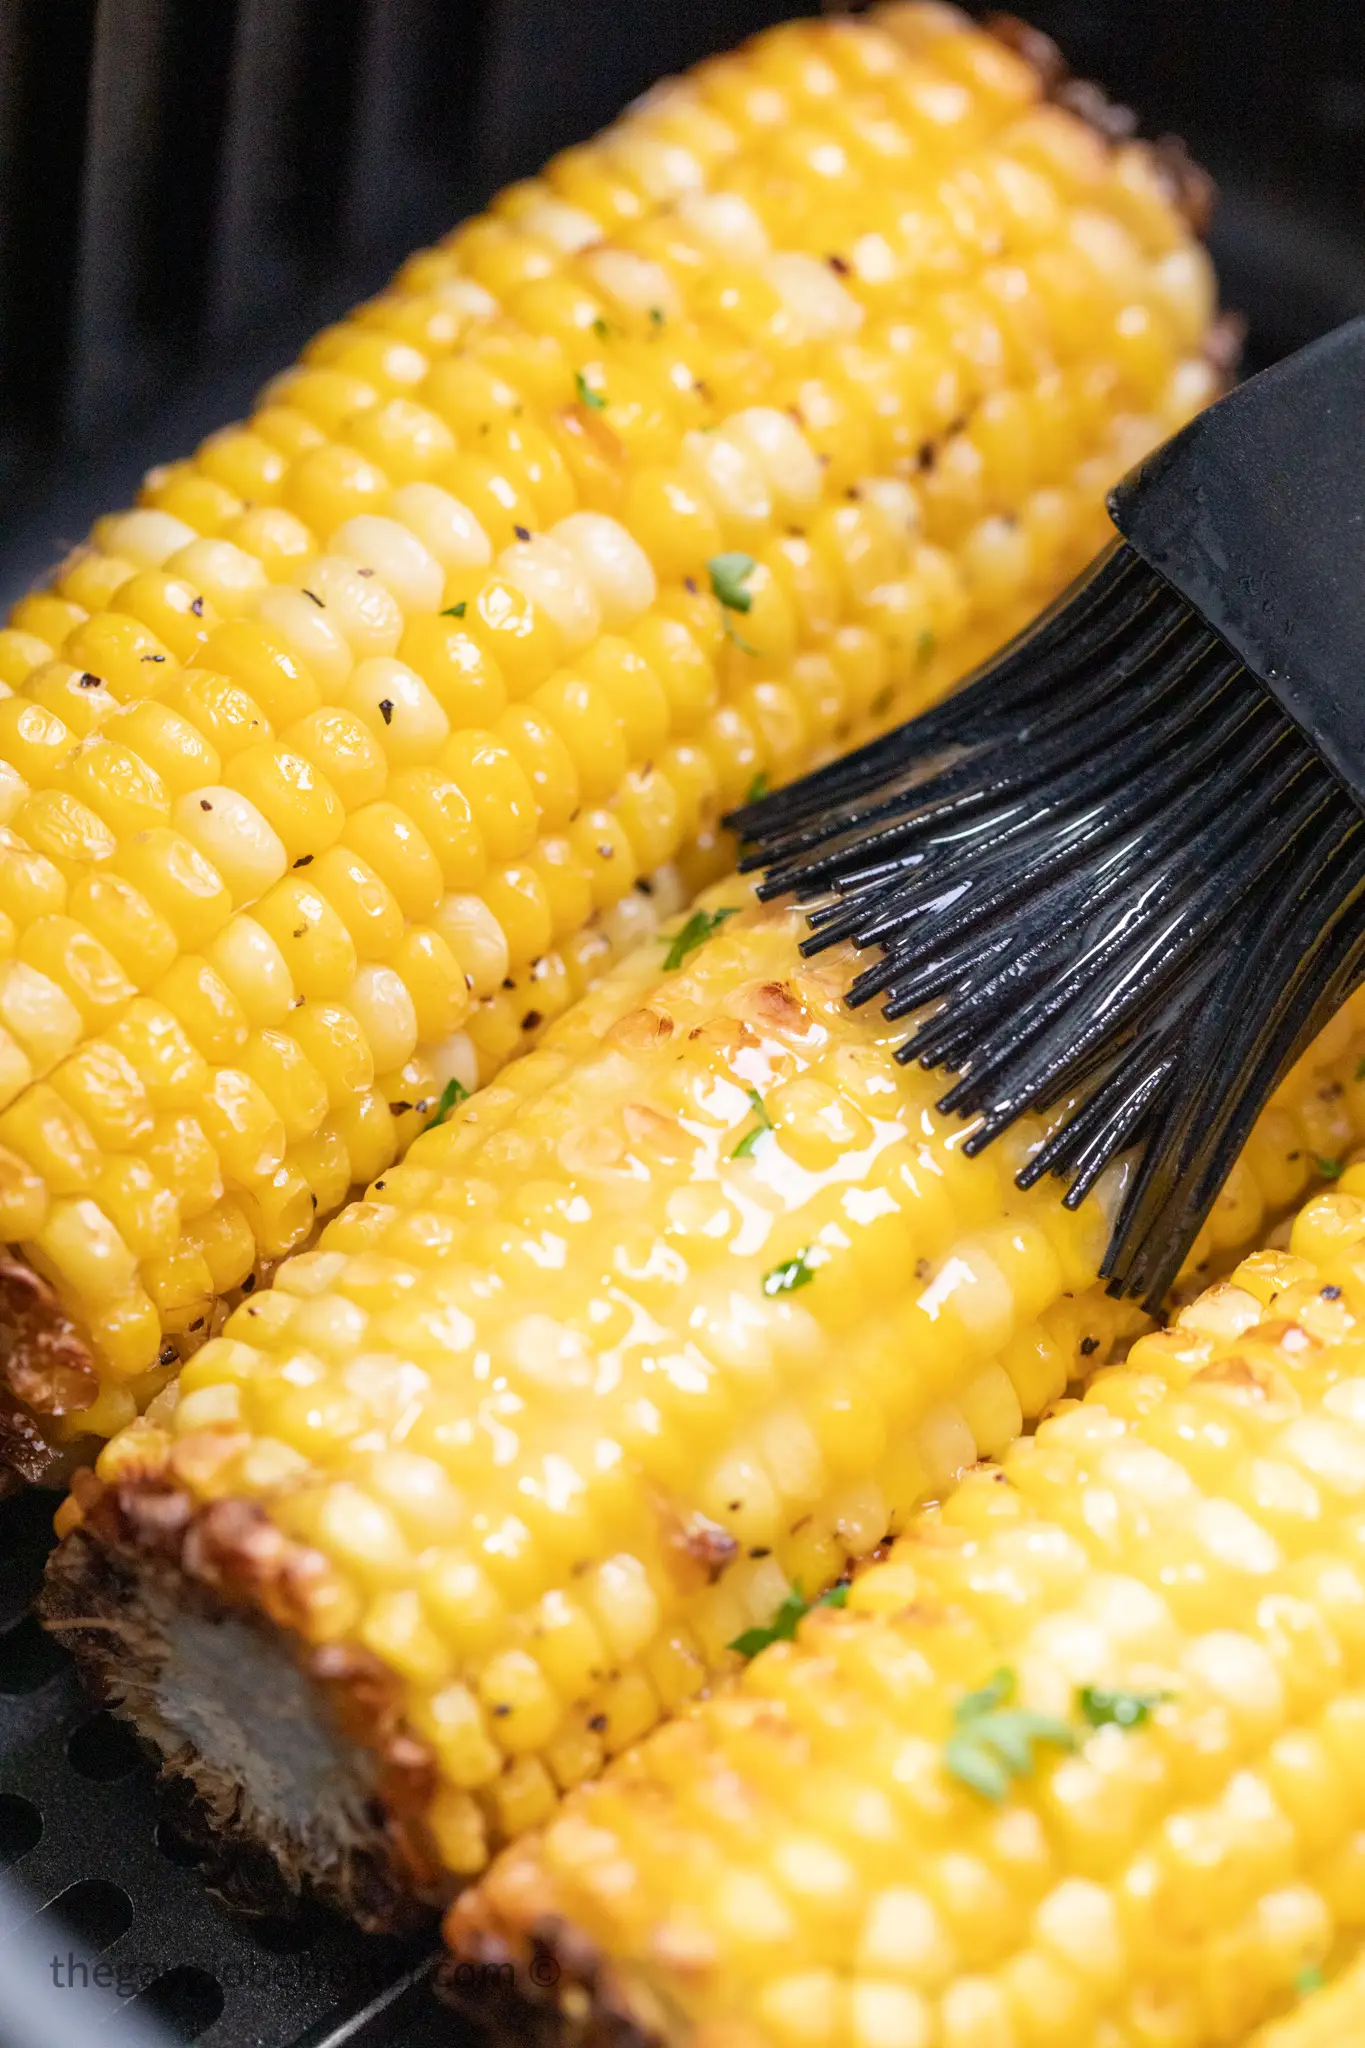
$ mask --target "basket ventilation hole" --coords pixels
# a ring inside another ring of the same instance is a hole
[[[102,1783],[113,1782],[128,1775],[144,1761],[131,1731],[109,1713],[101,1711],[74,1730],[67,1743],[67,1758],[74,1770],[87,1779]]]
[[[0,1794],[0,1868],[6,1868],[30,1852],[42,1836],[43,1824],[41,1812],[30,1800],[14,1794]]]
[[[120,1886],[103,1879],[85,1879],[69,1886],[45,1907],[37,1917],[38,1925],[52,1924],[81,1947],[96,1953],[102,1952],[119,1939],[131,1926],[134,1915],[132,1900]]]
[[[51,1635],[42,1628],[35,1616],[30,1614],[0,1636],[0,1695],[17,1696],[34,1692],[54,1678],[66,1663],[66,1654]]]
[[[179,1965],[163,1973],[126,2005],[126,2032],[136,2032],[137,2040],[145,2042],[147,2021],[157,2024],[162,2036],[181,2044],[191,2044],[217,2022],[224,2009],[224,1992],[217,1979],[208,1972],[191,1965]],[[106,2032],[111,2042],[117,2040],[124,2031],[122,2014]]]

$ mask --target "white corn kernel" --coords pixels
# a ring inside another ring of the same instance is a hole
[[[518,229],[548,243],[565,255],[573,255],[603,239],[603,229],[596,219],[585,211],[559,200],[547,198],[536,202],[519,215],[517,222]]]
[[[326,701],[334,701],[341,693],[355,660],[348,641],[321,598],[305,589],[278,585],[265,592],[259,603],[256,616],[279,634],[292,654],[312,673]]]
[[[807,513],[819,500],[823,486],[823,471],[804,434],[788,414],[774,407],[757,406],[744,409],[726,418],[720,430],[726,440],[739,447],[757,463],[772,489],[780,515]]]
[[[806,343],[854,335],[863,323],[863,311],[857,300],[849,293],[826,263],[811,255],[795,251],[783,251],[771,257],[762,266],[761,274],[783,302],[789,339]]]
[[[436,484],[419,480],[402,486],[390,499],[390,515],[411,531],[446,572],[485,567],[492,561],[493,551],[487,534],[471,510],[463,502]]]
[[[168,558],[165,568],[189,581],[224,619],[252,612],[269,585],[265,571],[255,556],[231,542],[218,538],[197,538]]]
[[[418,1044],[418,1028],[414,1005],[405,983],[392,968],[370,963],[359,970],[347,996],[347,1005],[355,1016],[373,1052],[376,1068],[381,1074],[401,1067],[411,1058]]]
[[[616,309],[638,317],[651,317],[657,314],[676,319],[683,308],[677,286],[658,262],[619,247],[605,246],[585,257],[583,266],[596,286]]]
[[[434,694],[413,670],[392,657],[363,660],[352,673],[342,699],[343,706],[363,720],[381,744],[393,769],[425,766],[433,761],[450,733],[449,720]]]
[[[152,508],[136,508],[98,519],[93,530],[94,542],[104,553],[122,558],[140,569],[160,568],[178,551],[199,538],[194,529],[185,522],[166,512]]]
[[[692,431],[684,436],[681,452],[681,465],[686,481],[715,508],[723,519],[735,519],[748,523],[768,522],[772,516],[772,494],[763,470],[748,450],[720,434]]]
[[[330,546],[335,554],[348,558],[360,568],[373,570],[406,613],[435,611],[440,604],[444,583],[443,569],[421,539],[408,526],[391,517],[363,513],[346,520],[331,537]]]
[[[257,807],[245,796],[225,785],[207,785],[180,796],[172,806],[171,823],[212,862],[231,894],[236,908],[257,900],[286,873],[288,862],[285,845]]]
[[[302,589],[319,603],[346,640],[356,661],[393,654],[403,631],[403,618],[399,605],[380,577],[338,554],[326,554],[309,563]]]
[[[252,1028],[261,1029],[286,1025],[296,997],[292,975],[277,943],[259,922],[246,915],[235,915],[203,950],[205,959],[214,967],[240,1003]]]
[[[771,246],[767,231],[752,205],[739,194],[728,192],[698,193],[684,194],[676,204],[675,212],[680,225],[710,252],[727,263],[743,268],[757,265],[769,255]]]
[[[604,514],[581,510],[559,521],[551,530],[550,538],[569,550],[590,582],[600,606],[603,626],[608,631],[622,631],[636,621],[655,600],[658,585],[648,556],[620,522]]]
[[[470,992],[476,999],[491,996],[500,989],[510,970],[510,955],[507,939],[496,916],[480,896],[470,893],[452,892],[444,897],[433,922],[464,971]]]
[[[514,543],[502,552],[497,565],[502,574],[545,612],[562,636],[566,652],[571,655],[590,644],[601,632],[601,608],[592,585],[574,553],[550,536],[542,535],[525,542]]]

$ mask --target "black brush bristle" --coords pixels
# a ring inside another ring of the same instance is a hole
[[[1348,791],[1258,678],[1126,541],[1117,541],[1046,614],[947,702],[856,753],[733,816],[765,898],[791,892],[813,905],[808,953],[847,939],[878,952],[848,992],[854,1005],[881,997],[887,1016],[912,1019],[899,1055],[954,1074],[939,1106],[980,1120],[966,1148],[976,1152],[1027,1111],[1063,1111],[1047,1142],[1018,1175],[1022,1187],[1050,1172],[1065,1178],[1074,1205],[1120,1152],[1136,1160],[1103,1266],[1112,1290],[1160,1303],[1266,1098],[1331,1010],[1365,973],[1365,820]]]

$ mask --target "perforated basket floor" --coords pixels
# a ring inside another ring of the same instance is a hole
[[[430,1942],[414,1946],[363,1936],[337,1918],[311,1909],[293,1918],[241,1920],[210,1898],[196,1875],[196,1853],[162,1815],[151,1768],[119,1722],[84,1698],[67,1656],[44,1634],[31,1610],[50,1537],[55,1495],[34,1493],[0,1501],[0,1898],[0,2048],[36,2048],[34,2021],[20,2001],[21,1978],[41,1992],[48,2039],[62,2048],[169,2041],[221,2048],[454,2048],[461,2032],[428,1990]]]

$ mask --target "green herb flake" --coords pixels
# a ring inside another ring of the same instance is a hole
[[[1345,1170],[1344,1163],[1341,1159],[1314,1155],[1314,1164],[1319,1174],[1324,1178],[1330,1180],[1337,1180]]]
[[[948,1772],[971,1790],[996,1804],[1006,1798],[1013,1780],[1029,1775],[1035,1765],[1035,1747],[1042,1742],[1068,1753],[1075,1748],[1075,1733],[1066,1721],[1054,1716],[1009,1706],[1015,1690],[1014,1672],[1003,1667],[981,1688],[959,1700],[954,1713],[954,1731],[944,1746],[944,1764]]]
[[[746,793],[745,801],[746,805],[757,803],[763,797],[768,793],[769,781],[765,772],[760,771],[753,779]]]
[[[466,615],[467,607],[467,600],[462,600],[454,605],[444,610],[441,615],[461,619]]]
[[[576,386],[580,402],[592,410],[601,410],[605,408],[607,401],[604,394],[590,385],[582,371],[577,371],[575,375]]]
[[[773,1268],[763,1276],[762,1287],[765,1296],[774,1297],[798,1290],[812,1283],[816,1276],[816,1270],[808,1263],[810,1247],[805,1247],[791,1259]]]
[[[829,1589],[813,1602],[807,1602],[797,1586],[792,1586],[775,1613],[772,1622],[766,1626],[749,1629],[730,1642],[727,1647],[749,1660],[775,1642],[794,1640],[799,1622],[817,1607],[843,1608],[847,1602],[849,1587],[842,1582]]]
[[[592,321],[592,332],[600,339],[607,339],[611,331],[609,324],[604,317],[598,316]]]
[[[433,1129],[445,1122],[455,1107],[468,1098],[470,1092],[458,1078],[452,1076],[445,1085],[439,1098],[435,1112],[425,1128]]]
[[[665,319],[665,314],[662,308],[658,306],[652,306],[649,310],[649,315],[651,322],[656,328],[663,326]]]
[[[1303,1999],[1322,1989],[1326,1981],[1324,1970],[1320,1964],[1311,1964],[1303,1967],[1296,1975],[1294,1981],[1294,1989],[1298,1998]]]
[[[916,644],[916,657],[918,665],[923,667],[931,660],[937,649],[937,637],[931,628],[925,627],[919,633]]]
[[[730,1155],[733,1160],[751,1156],[758,1141],[765,1133],[772,1130],[773,1126],[761,1096],[756,1089],[750,1087],[747,1091],[757,1123],[737,1144]]]
[[[1156,1707],[1167,1702],[1172,1696],[1165,1692],[1146,1693],[1128,1692],[1089,1686],[1078,1690],[1077,1703],[1080,1713],[1093,1729],[1111,1725],[1127,1730],[1141,1726]]]
[[[699,947],[728,919],[737,913],[738,906],[720,907],[714,912],[699,910],[693,913],[678,933],[672,938],[663,964],[667,972],[681,967],[688,956]]]
[[[746,587],[747,580],[755,571],[757,564],[753,556],[740,552],[727,552],[711,557],[707,564],[712,590],[717,599],[725,609],[747,614],[752,606],[752,595]]]
[[[1359,1062],[1355,1071],[1355,1079],[1358,1081],[1365,1080],[1365,1056]]]

